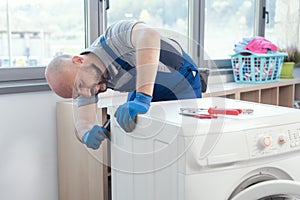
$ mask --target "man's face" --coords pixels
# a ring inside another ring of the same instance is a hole
[[[105,92],[107,90],[107,86],[105,81],[102,76],[102,73],[99,68],[92,64],[93,65],[81,66],[79,70],[74,84],[73,93],[73,98],[77,98],[78,96],[82,96],[89,97],[94,96],[99,93],[101,92]]]

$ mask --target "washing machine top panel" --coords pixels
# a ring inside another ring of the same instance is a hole
[[[232,163],[261,159],[268,157],[273,157],[277,159],[279,155],[300,150],[300,110],[296,109],[274,106],[242,101],[223,98],[204,98],[200,99],[161,102],[153,103],[150,110],[145,114],[138,116],[136,127],[133,132],[127,133],[120,127],[113,117],[111,130],[112,136],[111,143],[112,149],[118,152],[125,149],[129,154],[133,152],[136,157],[142,156],[142,161],[134,163],[146,163],[147,158],[151,163],[154,155],[161,162],[157,168],[166,166],[170,163],[175,162],[177,158],[186,155],[187,162],[181,171],[188,174],[198,170],[199,166],[212,166],[229,165]],[[217,118],[209,119],[201,119],[179,114],[181,108],[209,108],[214,107],[232,109],[253,109],[253,114],[227,115],[218,115]],[[140,168],[143,170],[151,168],[152,164],[144,164]],[[122,152],[120,157],[126,157]]]
[[[212,98],[207,98],[187,100],[183,100],[160,102],[152,103],[150,110],[145,114],[138,117],[138,125],[143,129],[152,129],[156,130],[158,126],[164,127],[167,126],[175,126],[181,128],[185,136],[192,136],[210,133],[221,133],[241,131],[247,129],[262,127],[270,127],[279,125],[299,122],[300,116],[300,110],[296,109],[249,102],[229,99],[216,97],[210,97]],[[203,114],[208,114],[207,108],[208,109],[212,107],[234,109],[253,110],[253,113],[249,114],[229,115],[218,114],[217,118],[207,119],[198,118],[190,116],[185,116],[180,114],[180,108],[203,108]]]

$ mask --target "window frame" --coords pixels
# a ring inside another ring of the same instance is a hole
[[[40,67],[12,68],[0,68],[0,94],[37,91],[50,90],[50,88],[47,83],[44,75],[46,66],[38,66]],[[199,48],[204,44],[204,33],[205,13],[205,0],[189,0],[189,20],[188,35],[190,39],[188,43],[189,47],[189,52],[198,64],[200,68],[210,68],[211,62],[213,61],[218,70],[225,67],[229,68],[231,64],[229,59],[226,60],[204,60],[203,52],[203,48]],[[109,0],[84,0],[84,20],[85,42],[86,47],[90,45],[92,41],[98,37],[105,30],[107,23],[107,15],[106,11],[109,7]],[[254,31],[254,35],[264,36],[265,24],[263,9],[266,9],[266,0],[256,0],[254,25],[255,23]],[[9,87],[14,85],[18,85],[15,87]],[[34,90],[30,87],[34,85]]]

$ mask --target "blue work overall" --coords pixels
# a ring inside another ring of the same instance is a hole
[[[173,72],[164,72],[158,71],[156,77],[152,97],[153,97],[152,101],[162,101],[184,99],[202,98],[200,76],[197,66],[187,53],[182,49],[182,56],[176,55],[170,51],[161,48],[160,53],[160,62],[171,68],[173,68]],[[103,48],[120,66],[134,77],[136,77],[136,71],[130,64],[123,60],[114,53],[110,47],[106,43],[103,35],[99,38]],[[120,91],[125,91],[133,85],[135,85],[135,78],[127,82],[123,87],[118,89]],[[128,101],[135,99],[135,91],[129,91],[128,97]],[[171,48],[170,44],[168,48]],[[165,45],[169,45],[167,44],[164,42]]]

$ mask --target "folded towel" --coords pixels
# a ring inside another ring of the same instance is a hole
[[[244,50],[247,45],[253,38],[254,37],[250,37],[248,38],[243,38],[242,41],[241,41],[234,45],[234,49],[233,50],[237,53],[243,50]]]

